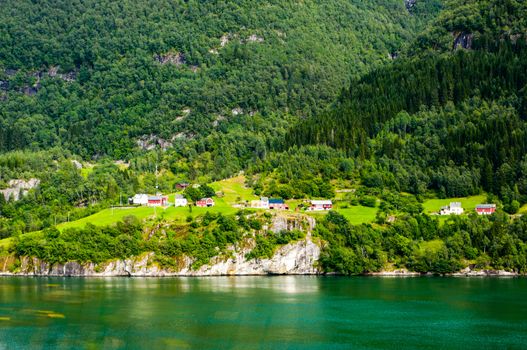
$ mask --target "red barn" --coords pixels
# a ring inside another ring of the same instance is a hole
[[[496,210],[496,205],[494,204],[480,204],[476,206],[476,211],[478,214],[479,215],[489,215],[493,214]]]
[[[166,196],[149,196],[148,199],[148,206],[166,206],[168,201],[168,197]]]
[[[203,198],[197,201],[196,202],[196,206],[199,207],[211,207],[215,205],[214,200],[211,198]]]

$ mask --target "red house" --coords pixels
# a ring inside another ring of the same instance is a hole
[[[211,207],[215,205],[214,200],[211,198],[203,198],[197,201],[196,202],[196,206],[199,207]]]
[[[148,199],[148,206],[166,206],[168,201],[168,197],[166,196],[149,196]]]
[[[496,210],[496,205],[494,204],[480,204],[476,206],[476,211],[478,214],[479,215],[489,215],[493,214]]]

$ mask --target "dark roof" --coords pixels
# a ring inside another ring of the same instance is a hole
[[[496,208],[496,205],[494,204],[480,204],[476,206],[476,209],[487,209]]]
[[[270,198],[269,200],[269,204],[284,204],[284,200],[283,199],[275,198]]]

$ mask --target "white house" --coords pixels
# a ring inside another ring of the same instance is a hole
[[[148,195],[146,194],[136,194],[131,199],[132,204],[137,205],[147,205],[148,203]]]
[[[333,206],[331,200],[311,200],[310,202],[311,206],[307,209],[313,211],[318,211],[331,210]]]
[[[187,200],[184,196],[180,194],[176,194],[175,199],[175,204],[174,202],[175,207],[183,207],[188,205],[188,201]]]
[[[464,210],[460,202],[452,202],[447,206],[445,206],[441,207],[440,211],[440,215],[459,215],[463,214]]]
[[[251,207],[254,208],[265,209],[269,209],[269,198],[267,197],[261,197],[260,200],[255,200],[251,201]]]

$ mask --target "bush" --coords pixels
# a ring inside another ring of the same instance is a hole
[[[377,200],[375,197],[371,196],[364,196],[359,199],[359,203],[364,206],[369,207],[376,207]]]

